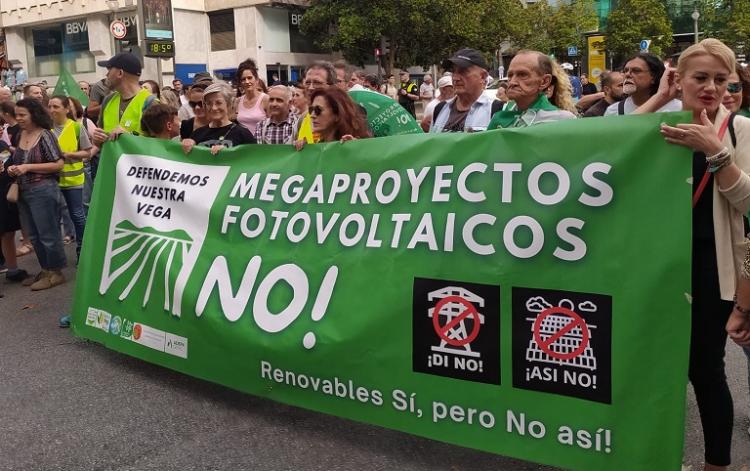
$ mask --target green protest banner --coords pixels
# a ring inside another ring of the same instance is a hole
[[[68,70],[63,66],[62,66],[53,94],[53,95],[59,95],[76,98],[85,108],[89,103],[89,98],[80,88],[79,84]]]
[[[214,155],[196,147],[187,158],[175,142],[125,136],[104,146],[78,277],[73,317],[74,333],[120,352],[226,386],[274,400],[464,446],[577,470],[680,470],[689,339],[691,154],[687,149],[666,144],[658,132],[660,122],[676,123],[688,116],[656,114],[550,123],[530,128],[467,134],[405,136],[306,146],[300,153],[287,146],[243,146]]]
[[[399,103],[387,96],[368,90],[357,90],[348,92],[352,99],[366,110],[369,125],[372,130],[375,137],[392,136],[406,134],[423,134],[422,130],[412,115],[407,112]]]

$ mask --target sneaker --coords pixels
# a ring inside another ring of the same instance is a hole
[[[12,282],[21,282],[29,277],[28,273],[22,269],[14,268],[16,269],[9,269],[6,273],[6,280]]]
[[[69,315],[64,315],[59,318],[59,327],[62,328],[69,328],[71,324],[71,316]]]
[[[39,291],[48,289],[62,284],[66,282],[64,275],[59,271],[49,271],[47,277],[44,277],[37,281],[33,283],[30,287],[32,291]]]
[[[34,277],[30,277],[26,278],[22,281],[22,285],[28,287],[46,277],[50,275],[48,273],[46,270],[42,270]]]
[[[7,273],[9,269],[4,265],[0,265],[0,274],[5,273]]]
[[[49,279],[51,287],[53,287],[66,283],[66,279],[62,272],[58,270],[54,270],[56,271],[51,271],[51,273],[48,279]]]

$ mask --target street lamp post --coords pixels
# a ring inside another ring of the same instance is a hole
[[[693,12],[692,11],[691,18],[693,19],[694,25],[694,43],[698,43],[699,42],[699,38],[698,21],[700,17],[700,13],[698,11],[696,6]]]

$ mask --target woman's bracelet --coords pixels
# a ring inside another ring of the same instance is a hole
[[[738,311],[740,313],[746,316],[750,316],[750,308],[748,309],[741,307],[737,302],[737,298],[736,293],[733,299],[734,303],[734,309]]]
[[[731,163],[731,154],[726,146],[719,152],[709,157],[706,157],[706,161],[709,167],[708,170],[709,172],[713,173],[725,167]]]
[[[720,151],[715,154],[710,156],[706,156],[706,162],[710,164],[719,159],[729,154],[729,150],[727,147],[723,147]]]

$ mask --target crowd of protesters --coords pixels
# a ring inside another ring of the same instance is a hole
[[[676,70],[651,53],[637,53],[626,61],[621,69],[604,72],[599,78],[600,90],[584,75],[577,77],[563,64],[538,51],[522,50],[514,56],[500,85],[488,93],[489,67],[478,50],[461,49],[442,63],[443,72],[435,81],[427,74],[419,87],[407,71],[384,78],[325,61],[310,63],[301,81],[283,85],[276,77],[269,88],[258,75],[258,67],[251,58],[238,65],[236,86],[212,78],[207,72],[197,73],[189,87],[176,79],[169,88],[141,77],[141,64],[133,54],[121,53],[98,64],[108,70],[105,78],[93,84],[80,82],[81,89],[90,99],[86,110],[72,97],[47,95],[45,84],[27,84],[20,99],[13,104],[10,93],[0,87],[0,115],[3,124],[0,149],[4,164],[0,179],[0,238],[7,281],[22,283],[37,292],[65,283],[63,269],[68,264],[64,244],[74,239],[79,256],[101,147],[123,133],[180,141],[186,155],[200,145],[219,157],[228,148],[251,144],[293,145],[298,149],[319,142],[341,142],[372,137],[365,111],[346,91],[367,90],[390,97],[416,118],[416,103],[424,104],[420,125],[428,133],[467,132],[534,126],[558,120],[682,110],[692,112],[692,122],[675,126],[662,125],[660,130],[666,142],[693,150],[694,180],[692,329],[689,378],[694,388],[704,430],[707,470],[728,469],[734,413],[723,364],[727,336],[744,347],[750,359],[750,254],[747,250],[745,224],[750,202],[750,73],[736,62],[733,52],[718,40],[706,39],[682,52]],[[17,257],[34,252],[40,270],[32,276],[18,267]],[[60,320],[61,326],[70,325],[68,316]]]

